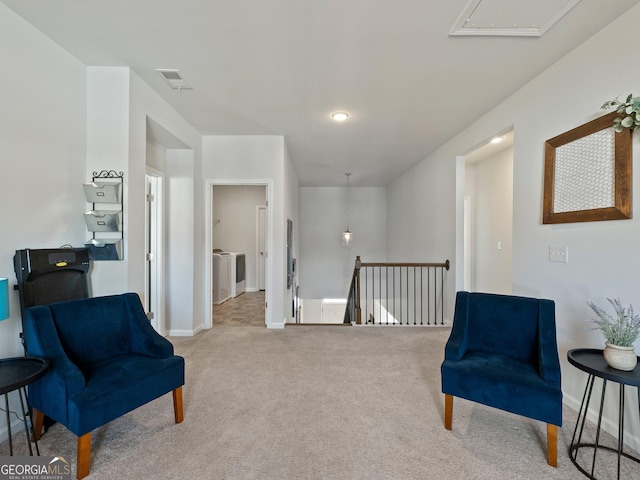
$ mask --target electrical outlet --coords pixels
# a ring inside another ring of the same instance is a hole
[[[568,247],[556,246],[550,246],[549,249],[549,261],[553,262],[568,263]]]

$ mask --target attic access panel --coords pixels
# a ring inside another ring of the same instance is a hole
[[[450,31],[450,36],[523,36],[540,37],[574,7],[581,0],[470,0]]]

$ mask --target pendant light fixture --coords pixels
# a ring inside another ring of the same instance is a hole
[[[351,173],[345,173],[347,180],[346,206],[346,227],[345,231],[341,234],[341,242],[342,246],[351,246],[353,239],[353,233],[349,229],[349,218],[350,196],[350,177]]]

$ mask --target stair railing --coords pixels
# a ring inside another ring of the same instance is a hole
[[[359,325],[363,323],[363,313],[365,324],[384,325],[444,325],[445,295],[445,273],[450,267],[449,259],[442,263],[363,263],[358,255],[356,260],[347,300],[344,322]]]

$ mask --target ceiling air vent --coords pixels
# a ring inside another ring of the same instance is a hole
[[[180,90],[185,89],[193,89],[181,76],[178,69],[155,69],[159,74],[167,83],[171,88]]]

